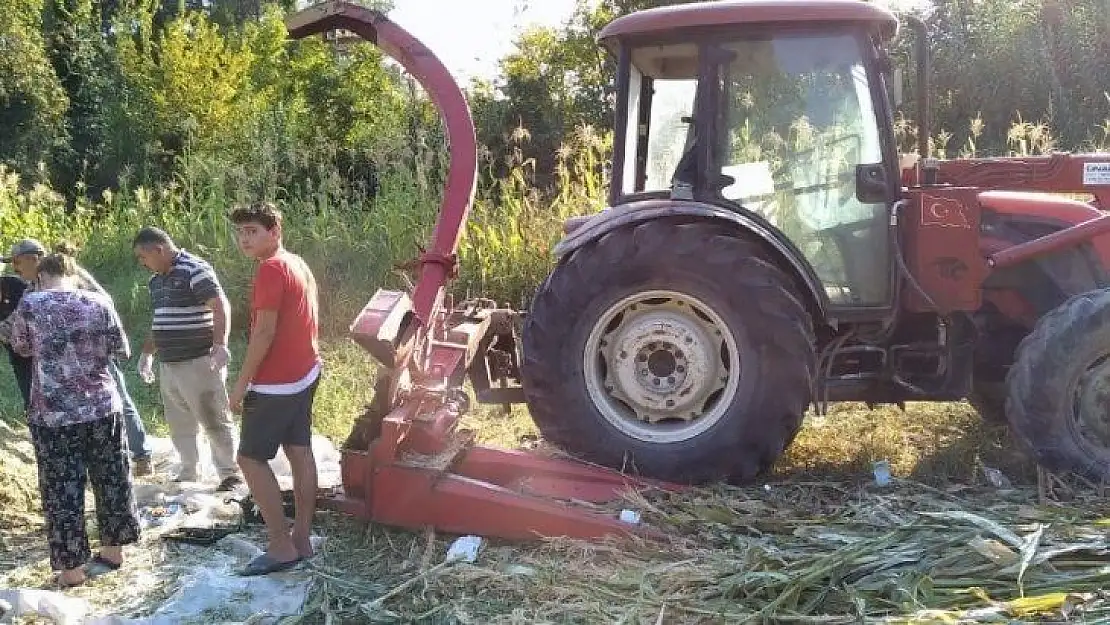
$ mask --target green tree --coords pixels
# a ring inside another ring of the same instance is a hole
[[[478,83],[471,86],[471,96],[479,110],[479,138],[488,151],[489,161],[495,174],[503,176],[517,149],[524,160],[533,159],[538,185],[546,188],[553,182],[555,164],[566,139],[580,128],[589,127],[603,133],[611,130],[614,104],[612,92],[617,62],[596,44],[597,34],[613,19],[633,11],[669,4],[686,3],[663,0],[578,0],[574,12],[561,28],[534,28],[524,31],[515,41],[515,50],[500,61],[501,76],[496,84]]]
[[[101,20],[91,0],[48,0],[43,25],[47,51],[55,72],[68,97],[68,106],[65,116],[65,142],[54,150],[51,161],[52,179],[55,187],[66,195],[71,204],[88,191],[97,194],[115,184],[118,164],[110,158],[110,110],[118,95],[117,90],[121,77],[116,60],[101,28]]]
[[[0,162],[28,176],[40,171],[38,165],[49,160],[54,149],[65,140],[65,112],[68,106],[68,98],[47,55],[42,21],[43,0],[10,0],[0,12]],[[40,178],[45,177],[46,171],[41,171]]]

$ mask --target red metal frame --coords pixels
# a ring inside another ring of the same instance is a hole
[[[919,162],[903,171],[902,182],[913,190],[928,194],[939,188],[976,190],[974,198],[964,197],[966,210],[978,212],[980,208],[1011,217],[1027,217],[1056,225],[1062,229],[1052,234],[1019,244],[985,235],[979,238],[979,252],[988,270],[998,270],[1088,241],[1104,267],[1110,267],[1110,219],[1102,212],[1110,207],[1110,184],[1105,184],[1110,166],[1110,155],[1057,153],[1043,156],[995,158],[970,158]],[[1036,320],[1036,312],[1017,292],[993,289],[984,293],[984,297],[1008,317],[1030,327]],[[947,242],[933,252],[937,256],[957,247]],[[1089,195],[1092,199],[1088,202],[1053,194]]]
[[[958,186],[972,186],[987,189],[1005,189],[1013,191],[1034,191],[1060,193],[1090,194],[1095,198],[1094,205],[1103,210],[1110,209],[1110,185],[1085,183],[1085,173],[1090,166],[1110,166],[1110,154],[1081,154],[1059,153],[1044,156],[992,158],[971,158],[936,161],[937,174],[936,183]]]
[[[381,434],[366,452],[345,450],[343,460],[344,493],[324,503],[358,517],[414,530],[429,526],[448,533],[474,534],[512,540],[531,540],[552,535],[590,539],[611,536],[660,537],[650,526],[628,524],[619,520],[616,512],[589,505],[616,501],[623,492],[665,486],[573,462],[516,451],[468,445],[468,433],[451,431],[459,415],[458,406],[446,401],[429,413],[426,402],[410,397],[403,406],[384,420]],[[437,403],[438,395],[426,398]]]
[[[987,261],[991,268],[1002,268],[1018,264],[1032,258],[1074,246],[1110,232],[1110,214],[1103,214],[1067,228],[1030,241],[1009,247],[991,254]]]
[[[1101,181],[1110,179],[1110,175],[1101,174],[1089,180],[1089,168],[1097,168],[1110,171],[1110,155],[1058,153],[1026,158],[973,159],[955,159],[936,162],[936,182],[961,187],[976,187],[982,189],[1006,189],[1006,191],[981,191],[979,201],[984,208],[1007,214],[1036,216],[1069,225],[1066,229],[1027,243],[1009,246],[1004,250],[986,250],[990,267],[999,269],[1089,240],[1105,266],[1110,265],[1110,222],[1101,212],[1110,209],[1110,185]],[[1091,194],[1091,203],[1054,196],[1047,196],[1043,193]]]
[[[384,391],[387,411],[376,434],[363,449],[349,446],[342,451],[343,492],[323,499],[321,506],[342,510],[358,517],[412,529],[432,526],[442,531],[521,540],[550,536],[589,538],[626,535],[657,536],[649,527],[620,522],[615,510],[605,510],[595,504],[617,501],[626,490],[677,487],[629,477],[608,469],[520,452],[473,446],[473,436],[455,430],[463,407],[458,386],[489,324],[488,318],[476,317],[453,321],[443,301],[446,283],[455,275],[457,248],[475,191],[477,149],[474,124],[464,95],[443,64],[423,44],[379,12],[345,2],[330,2],[311,7],[291,17],[286,24],[291,37],[298,38],[344,28],[379,46],[417,79],[438,108],[450,142],[450,169],[430,248],[419,257],[420,276],[411,299],[404,292],[378,291],[351,326],[352,337],[384,365],[390,384]]]
[[[992,268],[1001,268],[1090,240],[1104,265],[1110,268],[1110,221],[1104,217],[1103,211],[1110,209],[1110,173],[1110,155],[1057,153],[1045,156],[993,158],[970,158],[932,161],[936,184],[979,188],[978,200],[983,207],[1005,214],[1036,217],[1067,225],[1064,230],[1036,240],[998,250],[995,242],[984,238],[982,247]],[[911,187],[918,185],[927,169],[921,163],[904,171],[903,179]],[[1086,194],[1092,197],[1090,203],[1046,194]],[[1109,172],[1088,179],[1090,168],[1098,168]]]
[[[955,311],[975,311],[981,306],[982,284],[989,270],[980,253],[980,214],[977,199],[978,189],[963,187],[925,187],[906,191],[907,204],[900,218],[900,227],[904,238],[903,249],[905,262],[921,289],[930,296],[927,302],[916,288],[903,289],[901,303],[904,309],[914,312],[931,312],[934,305],[945,315]]]

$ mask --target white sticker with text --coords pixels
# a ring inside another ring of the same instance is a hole
[[[1110,185],[1110,162],[1098,162],[1094,163],[1084,163],[1083,186],[1106,185]]]

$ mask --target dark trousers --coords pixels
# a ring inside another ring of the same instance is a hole
[[[25,412],[29,407],[32,378],[32,362],[31,358],[25,358],[16,354],[12,353],[9,346],[9,360],[21,394]]]
[[[130,476],[129,460],[125,451],[123,420],[119,414],[97,420],[58,427],[48,427],[31,424],[30,428],[37,458],[39,485],[45,515],[51,565],[55,570],[76,568],[87,562],[91,555],[85,523],[85,490],[87,481],[92,484],[101,546],[121,546],[138,541],[140,531]]]

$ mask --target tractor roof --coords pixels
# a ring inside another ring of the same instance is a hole
[[[659,7],[633,13],[617,18],[604,27],[597,39],[610,47],[620,38],[640,36],[665,35],[678,29],[748,24],[820,22],[833,23],[860,23],[869,25],[884,38],[891,38],[897,33],[898,21],[892,12],[865,0],[717,0]]]

